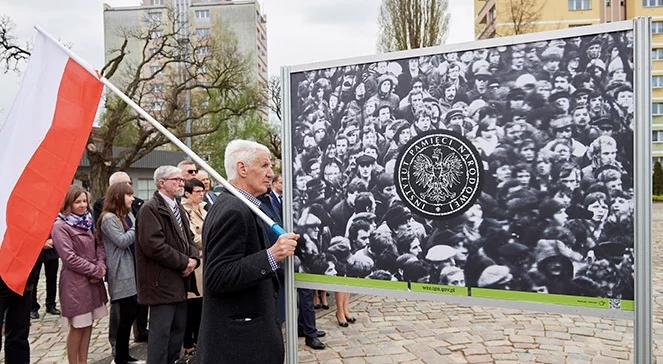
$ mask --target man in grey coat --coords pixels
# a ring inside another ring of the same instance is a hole
[[[180,169],[173,166],[161,166],[154,171],[154,181],[158,189],[150,200],[145,203],[139,212],[136,229],[137,247],[136,251],[138,298],[139,303],[149,305],[150,310],[147,364],[170,364],[179,358],[183,340],[186,321],[186,303],[187,291],[195,287],[195,276],[191,274],[199,264],[198,251],[195,246],[186,213],[177,200],[183,193],[184,180]],[[194,281],[189,280],[190,275]]]

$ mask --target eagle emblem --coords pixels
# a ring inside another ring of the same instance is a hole
[[[415,179],[415,183],[426,190],[421,195],[421,197],[433,203],[439,203],[454,198],[457,194],[451,190],[456,185],[461,181],[463,168],[463,164],[458,155],[454,153],[450,153],[445,156],[440,148],[435,148],[430,158],[422,153],[418,154],[413,161],[412,174]]]

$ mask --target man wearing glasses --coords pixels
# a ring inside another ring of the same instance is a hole
[[[198,169],[194,162],[190,160],[184,160],[180,162],[179,162],[177,166],[182,172],[182,178],[186,181],[188,181],[194,178],[197,178]]]
[[[186,320],[186,302],[189,276],[200,263],[198,250],[195,246],[186,213],[177,200],[184,194],[184,180],[180,169],[173,166],[161,166],[154,171],[154,179],[157,189],[152,198],[146,202],[139,212],[136,227],[136,255],[138,299],[139,303],[149,305],[150,312],[147,363],[172,363],[178,359],[183,342]]]

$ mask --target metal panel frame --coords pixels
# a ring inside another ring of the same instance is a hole
[[[652,291],[651,228],[652,183],[651,146],[651,18],[634,18],[634,74],[635,122],[635,159],[636,163],[634,167],[635,179],[635,242],[635,323],[634,327],[635,355],[634,362],[648,364],[652,362],[652,302],[651,295]]]
[[[290,75],[291,71],[289,67],[281,67],[281,89],[283,120],[283,126],[281,131],[282,149],[282,161],[281,170],[284,188],[284,199],[283,203],[284,213],[284,227],[286,231],[293,231],[292,206],[292,192],[293,188],[292,177],[292,156],[291,149],[292,145],[291,132]],[[286,259],[285,273],[286,315],[286,363],[292,364],[296,364],[298,359],[297,310],[297,296],[294,275],[294,258],[290,257]]]
[[[633,30],[633,21],[619,21],[621,22],[607,23],[589,26],[556,30],[545,32],[524,34],[522,35],[494,38],[483,40],[431,47],[373,55],[369,55],[349,58],[304,64],[289,66],[290,73],[292,73],[325,68],[393,60],[398,59],[410,58],[435,54],[455,52],[526,43],[555,39],[583,36],[618,31]]]
[[[651,38],[649,18],[638,18],[633,20],[506,37],[382,54],[289,66],[281,68],[284,125],[282,130],[283,150],[283,175],[285,195],[285,229],[293,231],[292,206],[292,193],[294,184],[292,178],[291,100],[290,79],[292,73],[325,68],[392,60],[428,55],[493,47],[629,30],[634,30],[634,87],[636,127],[634,131],[635,145],[635,168],[635,188],[636,204],[635,217],[636,271],[635,313],[620,310],[598,309],[521,301],[514,301],[474,297],[442,295],[330,284],[294,281],[294,266],[292,258],[287,259],[286,279],[287,327],[287,363],[297,363],[297,339],[296,288],[317,289],[413,299],[433,300],[465,305],[479,305],[568,314],[587,315],[616,319],[635,319],[634,335],[635,345],[635,363],[651,363],[651,233],[650,229],[651,205],[651,152],[650,148],[651,106],[650,72],[651,68]]]

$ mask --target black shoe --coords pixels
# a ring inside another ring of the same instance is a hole
[[[330,308],[330,306],[326,304],[321,304],[321,308],[325,310],[331,309]]]
[[[356,322],[356,318],[354,317],[346,317],[347,322],[350,323],[354,323]]]
[[[317,330],[316,334],[318,338],[326,336],[326,332],[321,330]],[[298,330],[298,337],[304,337],[306,336],[303,332]]]
[[[146,332],[145,334],[137,336],[134,338],[134,342],[136,343],[147,342],[148,340],[148,335]]]
[[[58,309],[54,307],[51,307],[46,309],[46,312],[53,315],[61,315],[61,311]]]
[[[305,340],[306,347],[307,346],[308,346],[316,350],[322,350],[326,348],[325,344],[321,342],[318,338],[308,338],[308,336]]]
[[[30,314],[30,318],[33,319],[39,319],[40,317],[39,313],[37,312],[39,311],[31,311]]]

